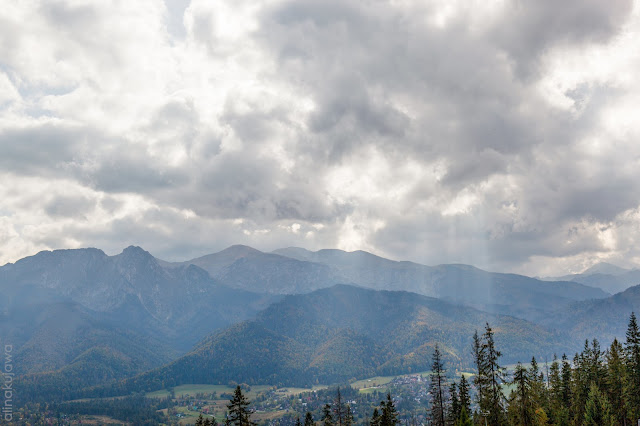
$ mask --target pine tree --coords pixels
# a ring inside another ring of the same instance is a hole
[[[203,426],[203,424],[204,420],[202,415],[201,413],[195,423],[195,426]]]
[[[305,417],[304,426],[314,426],[315,424],[311,411],[310,413],[308,410]]]
[[[445,374],[440,352],[437,343],[434,349],[430,384],[431,400],[431,410],[432,424],[436,426],[444,426],[446,418],[445,415],[444,398]]]
[[[251,412],[248,408],[250,403],[242,393],[241,387],[237,386],[235,390],[234,395],[227,406],[229,411],[227,419],[232,426],[252,426],[256,424],[250,420]]]
[[[299,415],[296,420],[295,426],[302,426],[302,424],[300,420],[300,419]]]
[[[625,396],[627,408],[627,416],[631,419],[633,424],[640,420],[640,330],[638,326],[637,319],[633,311],[630,316],[626,335],[625,350],[626,360],[627,380],[625,392]]]
[[[334,424],[333,418],[331,412],[331,407],[329,404],[325,404],[323,408],[323,415],[321,419],[323,426],[333,426]]]

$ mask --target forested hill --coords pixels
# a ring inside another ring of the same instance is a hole
[[[473,332],[488,322],[495,326],[496,340],[505,353],[505,363],[533,355],[548,356],[571,349],[565,337],[523,320],[507,316],[493,315],[440,300],[406,292],[376,291],[341,285],[302,295],[288,296],[260,313],[256,319],[233,326],[209,336],[191,352],[169,365],[122,382],[117,386],[97,390],[93,395],[120,394],[143,390],[147,391],[187,383],[225,383],[231,380],[253,384],[307,385],[315,383],[329,383],[357,377],[428,370],[433,346],[438,341],[450,366],[471,365],[470,350]]]
[[[625,334],[627,320],[631,312],[640,312],[640,284],[605,299],[576,302],[566,309],[558,312],[546,320],[547,325],[564,330],[576,339],[589,339],[595,336],[605,344],[609,344],[615,337],[622,339]]]

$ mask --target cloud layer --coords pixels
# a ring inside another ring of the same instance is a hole
[[[640,127],[634,114],[640,104],[640,84],[635,77],[639,65],[640,7],[630,0],[548,1],[348,1],[318,0],[266,1],[144,0],[111,4],[79,1],[21,2],[6,7],[0,23],[0,264],[49,248],[96,246],[112,253],[135,243],[166,259],[184,259],[241,243],[268,250],[290,245],[368,250],[386,256],[431,264],[460,261],[492,269],[544,275],[578,271],[602,259],[626,265],[640,264],[640,166]]]

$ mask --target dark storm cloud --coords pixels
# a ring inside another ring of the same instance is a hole
[[[512,1],[500,25],[494,29],[493,40],[505,49],[515,61],[518,71],[526,76],[535,70],[541,55],[558,44],[604,43],[618,32],[621,26],[629,17],[633,4],[633,0],[614,0],[610,1],[590,0],[574,0],[558,2],[553,0],[544,0],[540,1]]]
[[[359,7],[342,3],[305,1],[286,3],[268,15],[260,36],[281,60],[281,72],[304,77],[299,86],[312,95],[317,107],[308,124],[312,132],[326,136],[319,146],[329,146],[327,161],[332,162],[364,144],[376,144],[387,149],[392,145],[415,156],[443,155],[451,158],[471,147],[479,152],[486,148],[501,152],[513,153],[530,147],[531,139],[526,133],[534,116],[517,112],[528,89],[513,79],[511,66],[494,46],[472,34],[463,21],[442,29],[421,24],[424,16],[411,16],[411,11],[400,12],[383,2]],[[287,52],[304,52],[304,56],[292,58]],[[405,99],[409,100],[409,105],[393,105]]]
[[[75,196],[61,196],[55,197],[46,203],[45,207],[45,211],[49,216],[56,217],[63,217],[74,218],[83,216],[91,210],[92,210],[95,205],[95,201],[87,197],[73,195]]]
[[[184,170],[174,170],[152,158],[145,151],[130,145],[121,147],[101,153],[99,166],[94,170],[90,170],[85,174],[87,180],[94,188],[108,192],[127,192],[150,193],[163,188],[179,188],[190,179]]]
[[[262,222],[285,219],[297,219],[310,221],[331,220],[343,209],[323,198],[315,179],[303,177],[297,179],[295,175],[283,174],[280,165],[267,157],[246,152],[222,154],[206,164],[195,182],[195,190],[184,194],[186,198],[180,198],[180,204],[192,205],[193,210],[204,215],[223,218],[246,217]]]
[[[49,123],[41,125],[14,127],[6,127],[0,130],[0,166],[3,171],[10,171],[21,174],[53,176],[65,174],[66,170],[87,148],[87,141],[92,132],[80,128]]]

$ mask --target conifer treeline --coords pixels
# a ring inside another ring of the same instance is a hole
[[[508,425],[529,426],[548,425],[569,426],[586,425],[593,426],[636,425],[640,417],[640,332],[636,317],[633,312],[630,317],[624,345],[615,339],[607,350],[602,350],[597,340],[586,341],[582,352],[576,353],[571,363],[565,353],[559,360],[556,356],[544,374],[534,356],[528,368],[519,362],[510,377],[499,361],[501,354],[495,343],[493,330],[487,322],[483,334],[474,333],[472,350],[477,371],[472,380],[475,396],[472,401],[470,384],[464,375],[458,381],[449,383],[439,346],[435,346],[433,355],[430,387],[431,402],[428,423],[435,426]],[[321,426],[353,426],[354,420],[350,406],[345,404],[339,387],[333,404],[325,404],[320,421]],[[398,414],[389,392],[385,400],[373,410],[369,426],[395,426],[399,424]],[[238,387],[229,407],[228,425],[241,426],[253,426],[247,410],[248,403]],[[304,421],[304,426],[315,426],[312,413],[307,412]],[[299,417],[295,426],[303,426]]]
[[[447,387],[441,355],[438,346],[434,350],[430,390],[431,396],[430,423],[437,426],[454,425],[521,425],[525,426],[544,425],[597,425],[602,426],[625,425],[636,425],[640,419],[640,333],[636,317],[633,312],[630,317],[624,345],[615,339],[607,350],[602,350],[596,338],[591,342],[586,341],[582,352],[575,354],[571,363],[565,354],[559,359],[555,356],[545,375],[534,357],[528,367],[519,362],[509,378],[506,369],[499,365],[500,353],[495,346],[494,333],[488,323],[482,336],[475,333],[473,339],[473,353],[478,374],[473,377],[475,396],[472,414],[468,383],[464,376],[457,383],[453,382]],[[508,386],[509,392],[505,392],[504,385]]]

